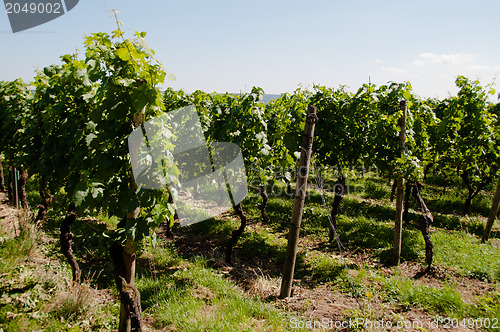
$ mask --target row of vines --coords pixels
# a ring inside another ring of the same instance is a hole
[[[173,225],[175,218],[175,207],[170,192],[165,190],[147,190],[136,186],[131,168],[127,140],[131,132],[149,119],[187,105],[196,105],[207,142],[232,142],[240,147],[244,156],[249,188],[262,196],[261,213],[265,223],[269,187],[282,181],[290,193],[300,150],[300,144],[308,105],[316,106],[318,118],[313,148],[314,161],[324,169],[334,170],[337,178],[331,216],[334,226],[341,204],[345,184],[351,167],[375,168],[390,182],[401,176],[419,189],[430,171],[445,181],[458,175],[469,193],[462,209],[465,214],[469,213],[472,200],[498,177],[500,156],[500,104],[490,103],[489,97],[494,91],[464,77],[457,77],[458,94],[441,100],[420,98],[413,94],[410,83],[390,83],[382,86],[364,85],[353,93],[344,87],[332,88],[317,86],[310,90],[300,89],[264,104],[262,88],[253,88],[249,94],[220,94],[197,91],[190,94],[170,89],[162,92],[159,88],[167,74],[145,42],[145,33],[136,33],[133,39],[125,39],[120,28],[111,34],[97,33],[86,38],[84,57],[80,60],[77,54],[63,55],[61,64],[45,67],[29,84],[19,80],[0,83],[0,150],[4,170],[20,169],[19,191],[23,207],[29,210],[24,185],[29,178],[37,185],[42,201],[33,217],[38,224],[45,222],[54,197],[59,200],[57,206],[65,206],[65,217],[61,224],[61,248],[73,269],[73,281],[80,282],[79,266],[71,250],[71,227],[78,217],[105,215],[120,220],[116,230],[105,235],[112,238],[110,253],[121,304],[120,331],[142,329],[140,295],[134,285],[135,258],[143,238],[154,237],[154,229],[164,222]],[[240,227],[234,231],[226,249],[226,261],[231,263],[232,249],[246,227],[245,207],[238,203],[234,208],[241,221]],[[402,114],[399,104],[404,99],[408,102],[406,148],[402,155],[398,146],[399,124]],[[489,238],[490,224],[483,239]],[[9,182],[8,186],[12,197],[14,190]]]

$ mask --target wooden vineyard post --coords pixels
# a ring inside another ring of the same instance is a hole
[[[427,207],[420,193],[422,186],[419,182],[413,182],[413,194],[416,201],[421,211],[420,224],[420,228],[425,244],[425,251],[427,268],[427,272],[431,271],[433,258],[433,246],[432,241],[430,235],[430,226],[433,221],[433,217],[430,211]]]
[[[403,205],[404,185],[404,179],[402,176],[398,176],[397,180],[396,199],[396,214],[395,218],[394,239],[393,253],[391,265],[399,265],[400,261],[402,238]],[[405,153],[406,111],[407,105],[405,99],[400,102],[400,108],[402,112],[402,116],[400,120],[400,125],[399,144],[401,155],[402,157]]]
[[[15,205],[18,210],[19,206],[19,198],[18,179],[18,170],[15,168],[13,168],[13,189],[14,187],[13,196],[13,206],[15,203]]]
[[[500,179],[499,181],[496,188],[496,189],[493,200],[492,205],[487,223],[482,237],[482,243],[484,243],[489,239],[494,222],[495,219],[499,209],[500,201]]]
[[[308,173],[309,175],[309,166],[312,152],[312,148],[315,124],[317,120],[316,107],[310,105],[308,109],[305,127],[302,139],[301,152],[295,194],[294,202],[288,237],[288,243],[286,253],[283,275],[279,299],[290,297],[291,293],[297,250],[298,241],[306,192]]]
[[[1,192],[5,191],[4,176],[3,168],[2,166],[1,159],[1,155],[0,158],[0,192]]]

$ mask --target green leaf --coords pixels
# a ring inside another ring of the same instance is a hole
[[[404,99],[407,101],[409,101],[411,98],[411,92],[409,91],[404,91],[403,94]]]
[[[131,57],[129,51],[126,47],[122,47],[118,49],[117,48],[116,53],[121,60],[126,61],[130,61]]]

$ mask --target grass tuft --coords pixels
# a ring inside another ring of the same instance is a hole
[[[95,290],[91,288],[88,284],[73,284],[66,287],[66,289],[59,293],[54,300],[51,310],[52,313],[69,321],[74,321],[80,319],[80,318],[89,316],[90,312],[92,311],[96,296]]]

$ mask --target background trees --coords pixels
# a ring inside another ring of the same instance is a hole
[[[437,130],[435,140],[436,152],[439,166],[446,174],[454,173],[461,178],[468,192],[464,205],[463,213],[468,214],[470,210],[472,199],[491,182],[498,174],[499,147],[496,141],[495,128],[498,116],[491,111],[491,106],[488,100],[488,93],[493,94],[494,90],[487,91],[480,86],[478,81],[472,81],[460,75],[455,82],[460,89],[457,96],[443,100],[438,106],[439,112],[438,116],[440,121]]]

